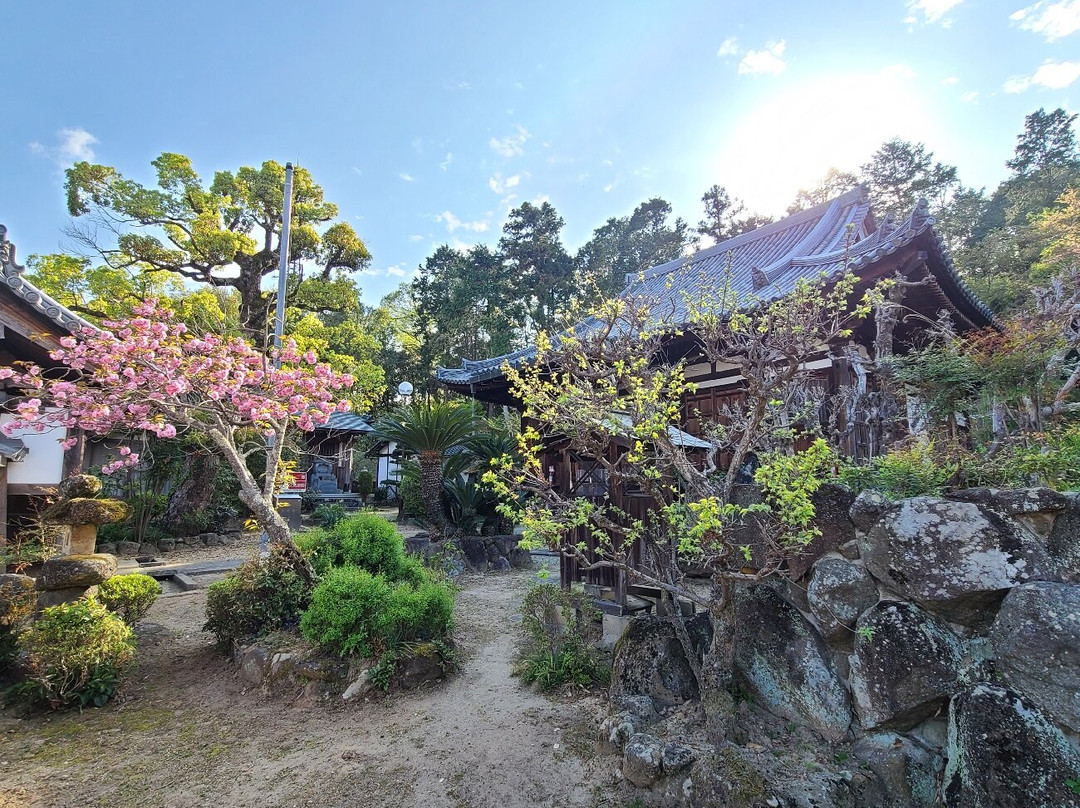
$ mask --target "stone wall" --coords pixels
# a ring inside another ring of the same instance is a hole
[[[1080,806],[1080,530],[1080,501],[1047,489],[1010,490],[970,489],[942,498],[920,497],[893,503],[870,491],[853,500],[844,524],[835,523],[809,551],[791,564],[792,579],[749,586],[736,594],[736,680],[752,702],[776,716],[814,731],[824,746],[845,747],[872,783],[857,794],[852,785],[835,804],[905,806]],[[634,667],[634,654],[647,660],[650,649],[620,642],[613,689],[621,699],[631,695],[619,671]],[[696,805],[691,789],[680,804]]]

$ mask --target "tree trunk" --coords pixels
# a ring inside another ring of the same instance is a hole
[[[445,526],[442,498],[442,459],[440,453],[432,452],[421,453],[419,458],[421,493],[425,510],[425,517],[431,527],[432,532],[441,534]]]
[[[190,456],[188,473],[171,494],[167,508],[162,518],[162,523],[171,530],[181,532],[191,528],[191,519],[210,505],[214,491],[213,485],[220,462],[219,457],[211,452],[199,451]]]
[[[270,542],[279,547],[297,572],[309,585],[313,584],[315,576],[312,568],[293,540],[289,526],[277,511],[271,497],[265,494],[247,467],[243,457],[228,435],[211,429],[209,433],[214,443],[221,449],[226,461],[235,474],[240,484],[239,498],[250,509],[255,520],[266,533]]]
[[[735,644],[735,610],[731,600],[731,583],[720,576],[715,576],[713,604],[709,609],[713,627],[713,639],[702,661],[702,677],[698,684],[706,721],[706,732],[713,743],[718,744],[729,738],[734,725],[735,707],[733,695]]]

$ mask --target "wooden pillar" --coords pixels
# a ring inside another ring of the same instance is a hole
[[[76,443],[64,453],[62,472],[62,478],[65,479],[72,475],[83,473],[85,464],[86,442],[86,435],[83,430],[75,428],[71,430],[69,435],[76,438]]]

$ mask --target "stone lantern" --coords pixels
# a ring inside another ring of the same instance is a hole
[[[52,528],[56,538],[59,554],[45,561],[36,583],[39,609],[79,599],[116,572],[118,560],[112,555],[95,553],[98,525],[121,522],[130,515],[131,508],[120,500],[95,498],[102,488],[101,480],[90,475],[73,475],[58,486],[59,499],[41,514],[42,522]]]

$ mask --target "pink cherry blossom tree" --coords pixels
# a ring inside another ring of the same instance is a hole
[[[102,329],[85,328],[75,336],[63,338],[51,357],[67,369],[62,374],[33,365],[0,368],[0,377],[28,393],[15,407],[15,419],[2,427],[6,435],[21,428],[42,432],[54,427],[79,428],[102,436],[147,431],[166,439],[184,430],[203,434],[219,450],[240,482],[239,496],[274,543],[283,545],[301,562],[286,523],[274,507],[274,493],[286,436],[292,428],[307,431],[328,420],[335,411],[350,409],[348,400],[339,400],[339,392],[353,386],[353,378],[318,362],[313,351],[300,355],[292,342],[286,342],[278,356],[264,354],[242,339],[192,334],[174,313],[154,300],[137,307],[132,319],[105,322]],[[138,463],[139,454],[121,446],[118,459],[101,468],[105,475]],[[257,452],[266,452],[266,474],[261,482],[249,471],[245,458]],[[65,449],[76,441],[69,437]]]

